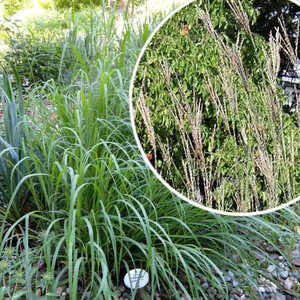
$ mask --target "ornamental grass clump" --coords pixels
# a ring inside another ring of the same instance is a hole
[[[251,32],[249,18],[241,5],[227,0],[229,7],[227,13],[235,22],[237,34],[234,40],[227,35],[232,32],[223,24],[217,21],[216,16],[210,15],[212,8],[205,10],[195,4],[177,13],[163,25],[150,42],[141,59],[136,75],[133,95],[136,107],[135,123],[138,136],[144,150],[153,166],[167,183],[182,195],[198,204],[221,211],[242,213],[257,212],[278,207],[298,197],[300,192],[298,162],[300,158],[299,104],[294,112],[287,112],[285,108],[287,100],[278,78],[282,51],[289,58],[292,65],[297,59],[297,47],[293,48],[282,22],[282,35],[278,29],[275,35],[270,34],[268,44],[259,36]],[[299,38],[299,25],[295,37]],[[154,72],[159,79],[153,80]],[[190,26],[182,27],[183,22]]]
[[[257,252],[263,254],[265,250],[253,240],[264,241],[285,256],[277,241],[280,236],[284,244],[294,237],[294,226],[299,223],[299,215],[292,208],[268,216],[268,220],[261,218],[238,218],[224,217],[195,208],[175,197],[155,178],[144,163],[134,140],[128,114],[128,98],[129,82],[135,61],[147,35],[146,26],[141,27],[139,32],[133,32],[129,22],[121,41],[116,34],[114,18],[97,11],[88,11],[90,26],[79,22],[79,15],[75,14],[69,36],[64,45],[73,49],[74,61],[71,84],[59,85],[53,81],[33,86],[26,94],[29,112],[39,107],[37,114],[28,116],[32,133],[26,143],[31,168],[26,169],[28,175],[22,178],[24,184],[30,191],[29,207],[19,209],[20,217],[16,220],[8,219],[6,214],[11,210],[0,211],[0,261],[9,261],[9,269],[0,269],[0,296],[33,299],[37,295],[50,299],[62,296],[60,291],[67,290],[69,299],[117,299],[119,291],[117,287],[122,284],[124,275],[131,269],[141,268],[149,272],[149,293],[152,300],[158,291],[167,298],[178,299],[184,295],[190,299],[208,298],[197,277],[203,275],[224,299],[228,298],[228,287],[221,270],[230,269],[241,278],[243,284],[254,283],[261,271],[254,258]],[[13,259],[8,259],[8,247],[13,249]],[[14,190],[8,194],[14,202]],[[272,257],[267,256],[266,261],[273,262]],[[239,260],[231,259],[235,255]],[[283,226],[288,222],[290,227]],[[44,97],[48,104],[44,105]]]

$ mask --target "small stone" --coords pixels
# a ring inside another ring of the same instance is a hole
[[[265,288],[265,293],[268,294],[272,293],[271,292],[271,289],[268,287]]]
[[[268,246],[265,248],[267,252],[273,252],[274,250],[273,246]]]
[[[291,254],[292,254],[293,257],[300,257],[300,250],[293,250]]]
[[[258,261],[259,260],[263,258],[262,254],[258,253],[255,253],[255,257]]]
[[[236,277],[235,276],[233,272],[229,271],[228,270],[228,275],[232,278]]]
[[[265,292],[265,288],[261,286],[258,288],[258,290],[260,293],[264,293]]]
[[[286,270],[282,271],[281,270],[280,274],[279,274],[282,279],[285,280],[288,278],[289,274],[290,273]]]
[[[292,264],[296,266],[296,267],[300,267],[300,256],[298,259],[297,257],[292,259]]]
[[[85,293],[84,300],[88,300],[91,299],[91,292],[89,291]],[[121,298],[118,299],[121,300]]]
[[[117,297],[120,297],[122,294],[120,290],[118,289],[116,289],[115,294]]]
[[[225,275],[224,278],[225,281],[227,282],[231,282],[232,280],[232,279],[229,275]]]
[[[155,296],[155,300],[161,300],[161,298],[158,292],[157,294],[156,292]]]
[[[276,267],[275,265],[269,265],[269,267],[267,269],[268,272],[271,273],[275,271]]]
[[[125,287],[122,285],[121,284],[118,288],[118,289],[121,293],[125,292]]]
[[[58,287],[56,290],[56,293],[59,295],[61,295],[63,291],[63,288],[62,287]]]
[[[235,263],[240,263],[241,261],[241,260],[240,256],[237,255],[233,255],[232,260],[233,258],[233,261],[237,262]]]
[[[243,294],[240,298],[240,300],[246,300],[246,296],[244,295]]]
[[[289,290],[291,290],[293,286],[293,282],[288,278],[284,281],[284,287]]]
[[[239,282],[237,280],[233,280],[232,284],[234,288],[237,288],[239,286]]]
[[[209,287],[209,286],[208,282],[204,282],[202,285],[203,290],[204,289],[208,289]]]
[[[275,294],[275,299],[273,300],[286,300],[286,296],[282,294],[278,293]]]
[[[41,297],[42,295],[42,289],[40,288],[39,287],[36,291],[35,295],[38,297]]]
[[[300,272],[298,271],[293,271],[292,274],[293,278],[294,276],[299,282],[300,278]]]
[[[284,259],[284,257],[283,256],[279,256],[278,259],[279,261],[283,261]]]

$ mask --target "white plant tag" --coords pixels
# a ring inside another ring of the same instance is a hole
[[[142,288],[147,285],[147,284],[149,281],[149,274],[145,271],[141,269],[132,269],[134,270],[130,270],[125,276],[124,279],[124,283],[126,287],[133,289],[138,288]]]

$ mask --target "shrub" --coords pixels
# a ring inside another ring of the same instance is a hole
[[[8,41],[9,49],[2,60],[2,64],[9,74],[13,71],[9,66],[13,64],[17,72],[21,77],[24,84],[28,85],[35,82],[44,82],[53,79],[58,82],[61,68],[65,69],[63,70],[65,75],[71,67],[71,62],[65,54],[63,62],[61,59],[63,51],[63,41],[59,41],[59,37],[46,35],[42,36],[35,35],[33,32],[28,33],[17,30],[8,33]]]
[[[3,6],[4,10],[4,16],[9,17],[7,16],[11,16],[16,13],[20,10],[24,8],[28,3],[30,1],[26,0],[3,0],[2,3],[0,2]]]
[[[129,2],[130,5],[138,5],[142,4],[145,0],[130,0],[126,1],[122,0],[114,0],[116,1],[110,0],[75,0],[71,1],[65,0],[54,0],[54,4],[57,10],[58,9],[63,9],[72,8],[76,10],[79,10],[83,8],[91,5],[100,6],[114,5],[119,6],[125,6],[125,2]]]

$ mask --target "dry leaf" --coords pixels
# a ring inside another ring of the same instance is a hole
[[[184,36],[188,34],[191,29],[191,25],[189,24],[187,24],[183,26],[180,31],[180,35]]]
[[[152,153],[149,153],[146,155],[149,161],[150,161],[154,158],[153,157]]]

